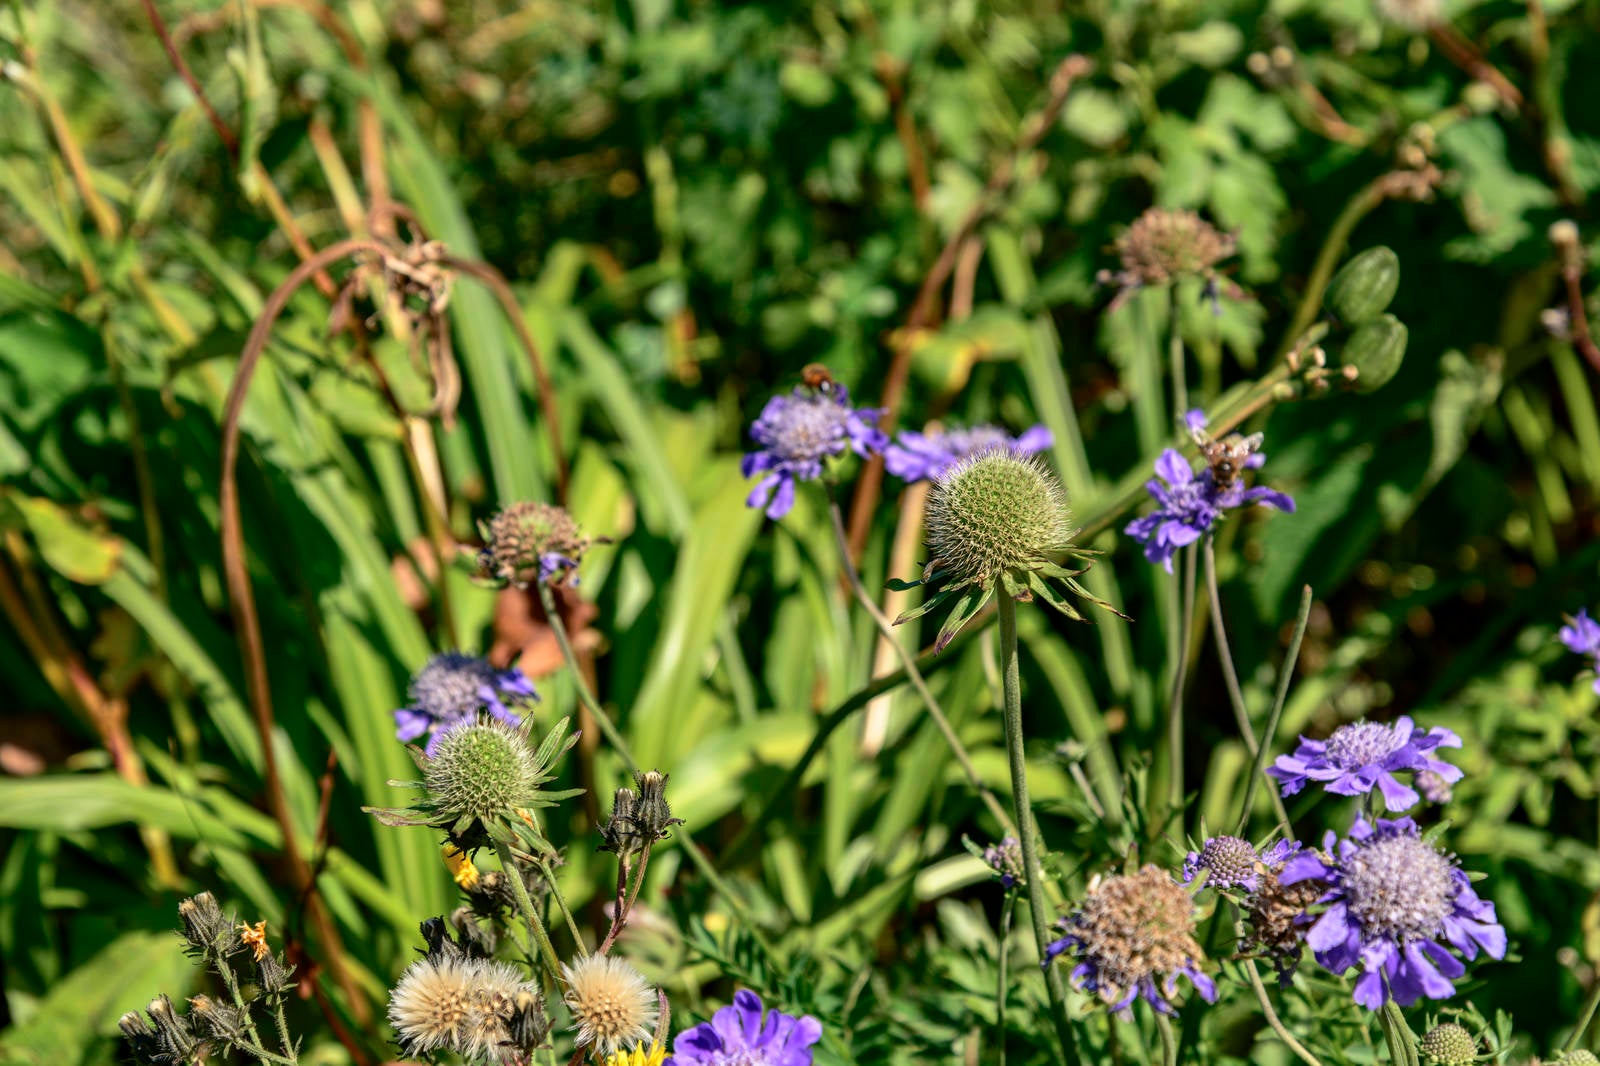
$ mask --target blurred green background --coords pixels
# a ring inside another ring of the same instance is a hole
[[[1111,243],[1146,206],[1191,207],[1238,236],[1218,310],[1192,282],[1174,292],[1192,399],[1204,406],[1276,366],[1298,309],[1317,311],[1316,265],[1380,243],[1398,252],[1409,354],[1386,388],[1288,401],[1258,415],[1270,482],[1298,498],[1297,515],[1246,514],[1223,528],[1220,593],[1250,707],[1264,717],[1302,584],[1317,597],[1279,742],[1363,715],[1410,713],[1463,734],[1451,843],[1497,905],[1522,960],[1483,968],[1468,994],[1485,1015],[1508,1009],[1537,1052],[1569,1026],[1600,964],[1596,695],[1553,635],[1562,615],[1600,602],[1600,373],[1572,343],[1572,298],[1600,312],[1593,280],[1567,281],[1546,229],[1572,217],[1588,242],[1600,160],[1600,1],[1443,0],[1448,28],[1411,33],[1357,0],[1118,0],[1047,3],[327,0],[12,0],[0,9],[0,855],[0,1058],[21,1063],[110,1063],[118,1012],[195,987],[172,926],[175,900],[204,886],[303,950],[310,1063],[384,1054],[383,992],[413,954],[418,920],[453,907],[453,885],[427,833],[380,829],[359,807],[396,801],[385,781],[414,773],[389,717],[430,652],[458,647],[524,663],[544,693],[541,722],[576,709],[546,624],[528,598],[474,586],[455,554],[498,505],[565,496],[597,546],[564,610],[597,685],[642,763],[671,772],[673,802],[740,896],[732,907],[666,847],[652,864],[651,921],[629,948],[688,1021],[744,984],[827,1023],[826,1061],[970,1061],[993,1028],[996,889],[960,842],[998,832],[910,693],[859,696],[888,666],[843,592],[820,494],[775,526],[747,507],[738,462],[750,418],[816,360],[870,404],[906,376],[898,421],[1046,423],[1077,514],[1108,519],[1095,586],[1138,620],[1083,627],[1023,612],[1023,677],[1042,828],[1076,884],[1128,852],[1172,864],[1183,843],[1150,822],[1143,792],[1172,674],[1173,583],[1115,531],[1134,513],[1113,508],[1175,433],[1165,374],[1166,292],[1149,289],[1110,309]],[[458,270],[443,309],[449,352],[408,338],[430,318],[373,304],[376,285],[340,258],[288,299],[243,406],[238,474],[244,552],[257,602],[285,809],[276,817],[221,554],[223,405],[263,303],[308,254],[351,236],[380,238],[402,255],[415,231],[499,272],[551,383],[545,390],[494,289]],[[1204,627],[1190,648],[1189,829],[1228,822],[1245,757]],[[932,681],[989,786],[1008,793],[990,630],[936,659]],[[555,820],[569,896],[592,920],[611,876],[592,829],[622,766],[589,729],[563,779],[592,791]],[[892,479],[857,505],[868,587],[915,573],[920,500]],[[1252,1061],[1253,1019],[1208,1017],[1214,1061]],[[329,919],[311,920],[302,874],[283,854],[287,819]],[[1032,991],[1009,1016],[1015,1061],[1029,1061]],[[913,302],[944,250],[948,268],[910,332]],[[1062,97],[1051,78],[1072,54],[1093,64]],[[1306,838],[1344,817],[1328,805],[1298,824]],[[1101,820],[1073,779],[1078,768],[1112,810]],[[828,727],[799,782],[785,775]],[[199,107],[163,36],[214,110]]]

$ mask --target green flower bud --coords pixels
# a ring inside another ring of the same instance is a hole
[[[1327,309],[1341,322],[1350,327],[1357,327],[1375,319],[1384,312],[1392,301],[1399,285],[1400,265],[1397,255],[1386,246],[1376,246],[1356,255],[1335,275],[1328,288],[1324,303]]]
[[[1578,1049],[1563,1055],[1557,1062],[1556,1066],[1600,1066],[1600,1059],[1588,1050]]]
[[[1474,1061],[1478,1053],[1478,1041],[1467,1029],[1455,1023],[1444,1023],[1436,1026],[1422,1037],[1418,1046],[1423,1062],[1432,1066],[1467,1066]]]
[[[1386,314],[1357,328],[1344,344],[1340,357],[1344,372],[1357,392],[1371,392],[1381,387],[1394,377],[1401,365],[1408,341],[1408,328],[1392,314]]]
[[[539,784],[540,776],[535,753],[523,731],[496,720],[487,718],[451,729],[442,735],[423,775],[428,793],[441,808],[458,816],[488,819],[512,816]]]
[[[1007,451],[992,451],[962,461],[935,482],[927,508],[927,543],[938,566],[947,572],[951,583],[993,586],[1006,571],[1025,571],[1041,560],[1066,548],[1072,533],[1064,490],[1054,476],[1036,459],[1019,457]]]

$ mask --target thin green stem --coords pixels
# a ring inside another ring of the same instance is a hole
[[[1305,289],[1290,326],[1285,333],[1278,355],[1280,361],[1293,347],[1312,322],[1321,306],[1324,293],[1339,259],[1357,223],[1380,204],[1386,198],[1389,174],[1384,174],[1365,186],[1348,202],[1332,224],[1315,261]]]
[[[544,859],[535,856],[535,863],[545,881],[551,888],[551,894],[563,916],[580,956],[586,956],[588,952],[571,911],[561,891],[557,888],[552,869]]]
[[[605,738],[632,773],[639,773],[639,767],[621,733],[589,688],[572,647],[548,585],[544,582],[537,582],[540,601],[556,639],[563,658],[571,674],[580,702],[592,715]],[[771,954],[775,954],[774,946],[753,919],[743,899],[734,893],[694,841],[686,826],[678,825],[675,832],[682,842],[682,849],[691,862],[716,892],[723,897],[759,944]]]
[[[1253,760],[1259,759],[1262,746],[1257,744],[1232,658],[1219,596],[1215,561],[1214,538],[1209,535],[1205,538],[1203,550],[1208,594],[1217,651],[1227,690],[1237,724],[1249,754]],[[1286,827],[1290,824],[1287,812],[1278,793],[1273,789],[1271,796],[1281,824]]]
[[[1168,822],[1176,815],[1178,835],[1182,836],[1184,787],[1183,772],[1183,703],[1193,629],[1194,602],[1197,580],[1196,548],[1191,544],[1184,552],[1181,578],[1183,589],[1182,601],[1178,611],[1174,669],[1168,715],[1166,744],[1168,785],[1167,796]]]
[[[1169,299],[1169,368],[1172,379],[1173,403],[1174,419],[1182,419],[1189,406],[1183,343],[1181,335],[1178,294],[1176,284],[1168,287]]]
[[[841,511],[829,488],[829,510],[841,567],[854,596],[867,611],[881,636],[895,652],[905,672],[970,784],[1006,832],[1017,835],[1016,827],[1000,802],[982,780],[972,760],[938,701],[933,695],[914,659],[898,639],[890,621],[863,585],[851,559]]]
[[[1312,601],[1312,588],[1307,584],[1303,589],[1295,627],[1279,676],[1273,706],[1256,752],[1251,773],[1247,776],[1235,835],[1243,836],[1247,826],[1253,803],[1253,799],[1274,742],[1301,645],[1307,627]],[[1283,831],[1289,831],[1286,819]]]
[[[510,884],[518,907],[523,913],[530,935],[536,943],[550,973],[552,983],[560,980],[561,965],[547,934],[542,920],[528,895],[520,867],[516,864],[508,844],[496,839],[494,847],[506,878]]]
[[[1070,1066],[1076,1066],[1080,1059],[1067,1014],[1064,986],[1059,969],[1048,964],[1047,948],[1050,941],[1047,925],[1043,870],[1038,852],[1039,840],[1031,815],[1023,737],[1015,603],[1002,588],[997,596],[998,607],[1004,712],[1003,719],[1015,808],[1015,823],[1019,826],[1031,922],[1039,958],[1043,964],[1054,1023],[1063,1054]]]
[[[1016,896],[1014,890],[1008,890],[1003,904],[999,927],[997,992],[996,997],[997,1009],[996,1060],[999,1066],[1006,1066],[1006,1049],[1008,986],[1009,942]]]
[[[1177,1044],[1168,1016],[1159,1012],[1155,1012],[1155,1019],[1162,1046],[1162,1058],[1163,1066],[1177,1066]]]
[[[263,1049],[263,1044],[253,1017],[243,997],[241,989],[232,969],[224,958],[219,954],[214,957],[214,968],[223,981],[229,992],[234,1005],[240,1012],[246,1032],[257,1049]],[[277,1061],[278,1056],[271,1056]]]
[[[1563,1054],[1569,1054],[1575,1050],[1592,1022],[1600,1005],[1600,980],[1596,980],[1582,1009],[1578,1022],[1569,1036],[1563,1047]]]
[[[1242,965],[1248,980],[1262,1010],[1263,1015],[1269,1026],[1289,1050],[1309,1066],[1323,1066],[1320,1060],[1300,1043],[1286,1028],[1271,1002],[1266,988],[1261,979],[1254,959],[1243,959]],[[1243,922],[1235,921],[1236,936],[1244,936]]]
[[[274,1018],[281,1045],[289,1061],[298,1065],[297,1043],[290,1038],[284,1007],[284,999],[282,993],[274,996]]]

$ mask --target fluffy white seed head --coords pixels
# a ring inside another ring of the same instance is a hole
[[[593,954],[561,968],[567,989],[564,1000],[571,1012],[576,1046],[592,1048],[604,1056],[650,1038],[658,1017],[658,1004],[655,990],[632,965],[615,957]]]

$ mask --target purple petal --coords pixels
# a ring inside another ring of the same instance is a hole
[[[422,736],[434,724],[434,720],[430,715],[412,708],[400,708],[393,712],[397,728],[396,735],[398,740],[408,742]]]
[[[1172,486],[1186,485],[1194,480],[1194,473],[1189,463],[1178,451],[1169,448],[1164,450],[1154,464],[1155,472]]]
[[[1402,784],[1391,774],[1384,772],[1378,774],[1377,785],[1385,800],[1386,808],[1393,813],[1409,809],[1417,804],[1421,798],[1415,790]]]

